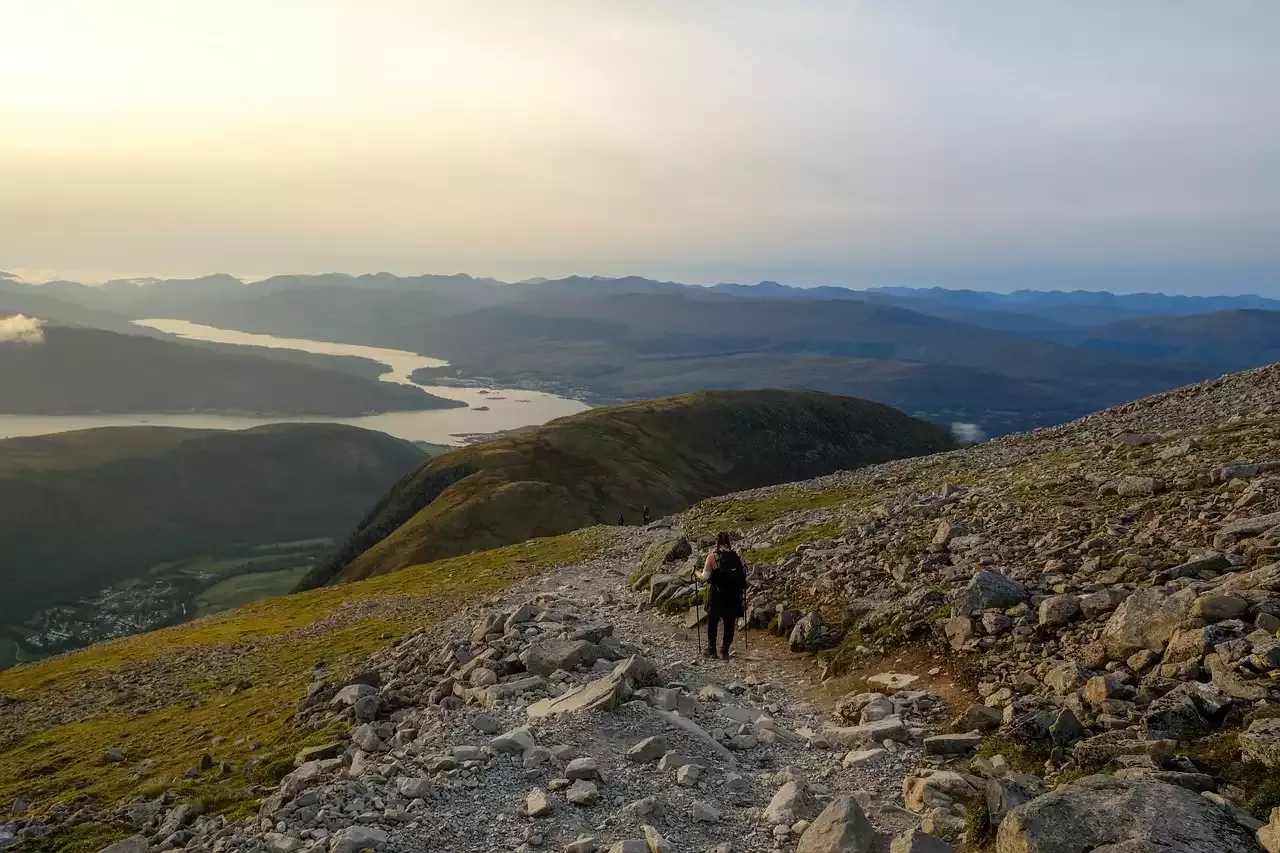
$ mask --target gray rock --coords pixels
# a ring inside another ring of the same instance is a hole
[[[786,783],[776,792],[763,812],[763,820],[770,825],[785,825],[789,826],[799,820],[810,820],[819,813],[818,803],[802,780],[794,780]]]
[[[962,650],[974,638],[975,632],[973,620],[967,615],[956,615],[947,620],[944,624],[944,632],[952,648],[958,651]]]
[[[651,685],[656,679],[656,673],[651,664],[639,657],[633,656],[617,664],[609,674],[572,690],[559,697],[539,700],[527,708],[528,716],[532,719],[590,710],[611,711],[627,700],[638,687]]]
[[[649,846],[647,840],[643,839],[626,839],[615,842],[609,849],[609,853],[649,853]]]
[[[1005,778],[990,778],[986,780],[984,795],[990,822],[992,826],[998,827],[1010,811],[1035,798],[1037,792],[1019,780],[1007,777]]]
[[[203,813],[205,807],[200,803],[183,803],[170,810],[156,833],[163,838],[171,835],[184,827],[196,817]]]
[[[1257,850],[1252,834],[1235,822],[1227,812],[1188,789],[1159,782],[1127,781],[1108,776],[1090,776],[1012,809],[999,826],[996,845],[997,853],[1081,853],[1086,850],[1113,853],[1220,853],[1229,850],[1241,853]]]
[[[600,648],[595,644],[582,640],[545,640],[530,644],[519,656],[527,671],[546,677],[558,670],[570,671],[582,665],[593,662],[601,657]]]
[[[825,729],[823,733],[829,743],[845,748],[851,748],[865,745],[869,743],[890,740],[905,742],[910,738],[907,728],[899,716],[892,716],[882,720],[853,727],[834,727]]]
[[[627,759],[639,763],[648,763],[659,759],[669,751],[669,745],[666,739],[661,736],[653,736],[644,739],[627,750]]]
[[[501,754],[508,753],[522,753],[533,748],[536,744],[534,737],[528,727],[520,727],[511,730],[490,740],[489,747],[493,752]]]
[[[868,853],[872,848],[875,832],[853,795],[845,794],[835,798],[804,831],[796,848],[796,853]]]
[[[943,734],[924,738],[924,749],[926,754],[933,755],[965,755],[975,750],[980,746],[984,736],[977,730],[961,734]]]
[[[1152,702],[1143,714],[1143,722],[1148,739],[1156,740],[1169,738],[1177,740],[1193,740],[1207,733],[1211,729],[1210,724],[1201,713],[1199,707],[1185,691],[1174,689]]]
[[[705,822],[712,823],[717,822],[721,819],[722,815],[721,811],[709,803],[702,801],[696,801],[692,804],[691,811],[691,817],[696,822]]]
[[[571,780],[585,779],[595,781],[603,781],[595,759],[590,757],[579,757],[569,762],[564,771],[564,776]]]
[[[1261,516],[1235,520],[1220,527],[1214,538],[1214,548],[1224,548],[1242,539],[1258,535],[1280,524],[1280,512]]]
[[[600,795],[597,786],[592,782],[585,779],[578,779],[566,790],[566,799],[572,804],[585,807],[593,805],[599,801]]]
[[[1145,649],[1160,653],[1186,618],[1196,594],[1188,589],[1170,595],[1158,588],[1145,588],[1132,593],[1111,615],[1103,629],[1101,640],[1106,651],[1112,660],[1123,661],[1135,652]]]
[[[994,570],[986,569],[977,572],[963,590],[959,592],[954,603],[956,615],[979,616],[986,609],[1006,609],[1029,600],[1029,593],[1025,586]]]
[[[1202,596],[1195,601],[1191,610],[1192,615],[1203,618],[1206,622],[1213,623],[1231,619],[1238,619],[1243,617],[1249,612],[1249,602],[1242,598],[1231,595],[1215,595],[1211,594]]]
[[[1272,768],[1280,768],[1280,718],[1254,720],[1238,737],[1242,758],[1247,761],[1255,761]]]
[[[816,611],[810,611],[796,623],[789,637],[789,647],[792,652],[814,651],[818,648],[823,632],[823,622],[820,614]]]
[[[382,707],[382,700],[377,694],[359,697],[352,706],[352,710],[356,719],[363,722],[367,722],[375,720]]]
[[[1131,475],[1121,478],[1114,483],[1115,493],[1120,497],[1127,498],[1152,496],[1165,491],[1165,483],[1156,477]]]
[[[1081,612],[1080,599],[1074,595],[1055,595],[1044,599],[1040,605],[1038,613],[1038,624],[1042,627],[1057,627],[1067,624],[1079,616]]]
[[[524,802],[524,813],[530,818],[540,818],[550,815],[552,811],[552,805],[545,791],[539,788],[534,788],[526,794]]]
[[[388,839],[386,831],[376,827],[355,825],[340,829],[330,836],[328,842],[329,853],[356,853],[367,848],[375,848],[379,845],[385,844]]]
[[[104,751],[102,760],[106,763],[120,763],[125,761],[126,757],[121,747],[113,747]]]
[[[953,722],[953,728],[963,731],[969,731],[976,730],[986,732],[994,731],[999,728],[1002,722],[1002,713],[996,709],[983,704],[974,703],[959,717]]]
[[[1066,661],[1051,668],[1045,676],[1044,683],[1060,696],[1064,696],[1077,690],[1085,684],[1088,677],[1084,670],[1075,661]]]
[[[909,829],[894,838],[889,847],[889,853],[954,853],[955,848],[944,841],[932,835],[927,834],[917,829]]]

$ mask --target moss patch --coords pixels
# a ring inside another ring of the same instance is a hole
[[[858,496],[855,492],[842,490],[812,491],[795,487],[783,487],[766,496],[743,498],[717,498],[701,502],[683,516],[684,526],[691,536],[703,536],[723,530],[740,530],[767,525],[793,512],[835,506]]]
[[[776,563],[793,555],[797,547],[836,537],[843,533],[844,525],[837,521],[830,521],[804,527],[791,532],[769,547],[750,551],[747,559],[755,562]]]

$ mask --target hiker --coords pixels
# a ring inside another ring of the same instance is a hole
[[[730,658],[730,648],[734,638],[737,617],[743,616],[743,600],[746,588],[745,566],[739,555],[733,550],[729,534],[725,531],[716,534],[715,548],[708,554],[703,569],[697,576],[707,583],[707,657],[716,657],[716,642],[719,623],[723,622],[724,632],[720,656],[726,660]]]
[[[650,522],[650,511],[647,505],[643,507],[642,514],[642,525],[647,526]]]
[[[624,515],[620,514],[618,521],[618,526],[625,526],[625,519]]]

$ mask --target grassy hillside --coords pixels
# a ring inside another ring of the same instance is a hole
[[[62,657],[0,671],[0,803],[26,797],[38,813],[54,801],[70,802],[83,795],[104,801],[173,789],[176,796],[204,802],[210,809],[242,817],[256,810],[254,785],[275,782],[293,767],[293,757],[304,746],[331,740],[334,734],[297,728],[291,719],[320,659],[334,678],[352,674],[370,652],[410,632],[432,628],[460,610],[521,579],[560,563],[585,560],[608,542],[599,531],[584,532],[424,565],[387,577],[270,600],[188,624],[104,643]],[[209,752],[237,767],[234,776],[181,779]],[[128,760],[120,765],[102,762],[104,750],[121,746]]]
[[[372,411],[432,409],[464,405],[408,386],[380,382],[333,370],[247,354],[225,352],[139,335],[125,335],[98,329],[46,326],[42,343],[0,342],[0,414],[71,414],[90,413],[233,412],[286,415],[358,415]]]
[[[700,498],[756,486],[805,478],[880,461],[947,449],[951,438],[943,431],[880,404],[814,392],[770,390],[749,392],[707,392],[595,410],[551,422],[541,428],[438,456],[401,481],[336,552],[309,576],[303,586],[317,586],[337,578],[353,580],[444,557],[560,533],[596,523],[615,523],[620,514],[636,524],[646,504],[656,518],[682,509]]]
[[[422,461],[424,455],[413,444],[376,432],[341,425],[284,423],[240,432],[148,427],[107,428],[0,441],[0,548],[5,595],[0,597],[0,637],[36,632],[33,617],[71,619],[72,615],[41,612],[128,580],[146,582],[143,588],[121,589],[120,605],[150,595],[149,586],[186,576],[216,585],[247,569],[285,571],[310,562],[327,541],[308,541],[343,534],[398,479]],[[222,589],[230,601],[244,600],[244,589]]]

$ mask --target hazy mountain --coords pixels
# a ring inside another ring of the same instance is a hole
[[[885,406],[861,400],[811,392],[764,390],[745,392],[708,392],[595,410],[556,420],[538,429],[437,456],[395,486],[330,558],[309,575],[304,587],[384,573],[431,560],[560,533],[597,523],[614,523],[620,514],[636,522],[643,506],[650,506],[655,518],[681,510],[698,499],[730,491],[803,478],[880,461],[943,450],[952,446],[949,434]]]
[[[1280,310],[1280,301],[1254,295],[1202,296],[1167,295],[1160,293],[1117,294],[1106,291],[1019,290],[1009,293],[964,290],[897,288],[882,288],[871,292],[938,305],[982,309],[994,309],[1028,314],[1061,323],[1081,325],[1093,325],[1146,316],[1184,316],[1222,310],[1243,309]]]
[[[447,408],[466,404],[437,397],[412,387],[381,382],[340,371],[249,354],[227,352],[139,335],[127,335],[96,329],[44,325],[41,341],[0,340],[0,414],[158,413],[163,412],[229,412],[286,415],[322,415],[351,416],[377,411]]]
[[[1240,309],[1188,316],[1134,319],[1083,330],[1068,338],[1071,343],[1093,349],[1215,366],[1223,371],[1233,371],[1280,361],[1280,311]]]
[[[570,381],[586,385],[603,397],[623,399],[720,387],[794,386],[866,395],[935,420],[977,420],[1000,430],[1050,423],[1214,373],[1211,368],[1160,362],[1062,344],[937,318],[896,307],[857,301],[764,300],[721,297],[713,303],[676,296],[636,294],[627,296],[548,300],[481,310],[422,325],[403,344],[414,349],[428,347],[468,373],[512,380]]]

